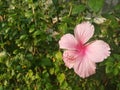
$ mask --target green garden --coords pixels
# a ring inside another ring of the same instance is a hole
[[[0,90],[120,90],[120,1],[118,0],[0,0]],[[69,33],[73,34],[75,26],[83,21],[87,21],[91,22],[94,26],[95,30],[94,34],[90,41],[99,39],[104,41],[109,44],[110,48],[111,48],[110,52],[111,52],[110,56],[102,62],[96,64],[96,73],[84,79],[79,76],[75,73],[73,69],[69,69],[69,68],[65,66],[62,56],[64,51],[59,48],[59,43],[58,43],[60,39],[64,34]]]

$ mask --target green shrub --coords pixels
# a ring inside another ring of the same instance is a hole
[[[117,4],[111,9],[107,12],[103,13],[105,4],[104,0],[98,0],[100,1],[94,0],[0,0],[0,90],[120,90],[120,15],[120,8],[119,3]],[[95,26],[96,30],[93,39],[101,39],[105,41],[110,44],[112,55],[101,63],[97,64],[97,73],[85,79],[81,78],[74,73],[73,69],[70,70],[66,68],[62,60],[62,51],[59,50],[58,42],[61,36],[66,33],[73,33],[74,27],[81,22],[89,19]],[[105,22],[99,24],[95,22],[96,17],[97,19],[102,17],[106,18]]]

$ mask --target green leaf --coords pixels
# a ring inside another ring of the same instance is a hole
[[[95,12],[97,12],[101,10],[103,6],[104,2],[104,0],[98,0],[100,1],[96,0],[88,0],[88,5],[92,11],[93,10]]]
[[[63,90],[70,90],[68,87],[68,83],[65,81],[64,81],[61,86],[61,89]],[[67,88],[68,89],[66,89],[66,88]]]
[[[55,71],[54,68],[50,68],[50,74],[53,75]]]
[[[25,15],[27,18],[33,17],[32,16],[32,12],[28,11],[30,12],[26,12]]]
[[[58,0],[52,0],[53,3],[56,7],[58,4]]]
[[[120,61],[120,55],[118,54],[113,54],[114,58]]]
[[[113,67],[114,66],[110,65],[105,67],[107,68],[105,69],[106,71],[106,73],[110,73],[113,72]]]
[[[55,56],[57,60],[62,60],[62,53],[59,51],[58,51]]]
[[[101,90],[105,90],[103,85],[102,85],[98,88]]]
[[[3,86],[0,86],[0,90],[4,90]]]
[[[85,9],[85,5],[74,5],[72,12],[72,14],[78,14],[84,11]]]
[[[32,77],[33,75],[33,71],[31,70],[29,70],[27,74],[28,74],[29,77]]]
[[[5,62],[3,61],[7,58],[7,54],[6,51],[2,51],[1,53],[0,51],[0,62]]]
[[[116,76],[117,74],[118,76],[119,70],[116,66],[113,70],[113,74]]]
[[[29,29],[29,33],[31,33],[35,31],[34,27]]]
[[[1,53],[0,51],[0,58],[5,57],[6,57],[7,54],[6,51],[2,51]]]
[[[38,30],[33,33],[33,37],[34,37],[41,34],[41,32],[42,31]]]
[[[107,59],[110,60],[105,63],[106,65],[106,70],[105,68],[107,74],[108,73],[114,72],[113,71],[114,67],[114,63],[112,59],[114,58],[110,57]]]
[[[58,28],[59,28],[59,29],[62,34],[66,33],[68,26],[67,28],[67,23],[61,23]]]
[[[120,71],[120,62],[117,63],[117,67]]]
[[[20,36],[20,40],[26,40],[28,36],[28,35],[25,34]]]
[[[44,59],[40,60],[40,65],[45,66],[51,66],[52,64],[50,60],[51,59],[46,58],[42,58]]]
[[[62,84],[65,79],[65,74],[63,73],[59,74],[58,74],[57,78],[60,84]]]

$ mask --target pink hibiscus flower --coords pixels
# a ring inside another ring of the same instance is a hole
[[[66,34],[62,36],[59,42],[59,45],[61,49],[65,49],[64,53],[63,54],[63,60],[65,64],[68,68],[73,68],[76,74],[77,73],[80,77],[84,78],[89,76],[95,73],[96,65],[95,63],[101,62],[105,59],[110,55],[110,49],[109,45],[105,42],[101,40],[96,40],[89,43],[85,43],[93,36],[94,32],[94,26],[89,22],[84,22],[80,24],[79,24],[75,27],[74,34],[76,36],[74,36],[71,34]]]

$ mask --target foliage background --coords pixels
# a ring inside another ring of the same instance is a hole
[[[0,90],[120,90],[120,2],[117,0],[98,0],[100,1],[94,0],[0,0]],[[97,64],[97,69],[95,74],[85,79],[81,78],[74,73],[73,69],[70,70],[66,68],[62,60],[62,52],[59,48],[58,43],[60,37],[66,33],[73,33],[74,27],[81,22],[87,20],[91,21],[95,26],[95,33],[93,39],[101,39],[105,41],[110,44],[111,50],[111,56],[103,62]],[[94,20],[100,21],[97,19],[102,17],[106,18],[105,22],[99,24]]]

